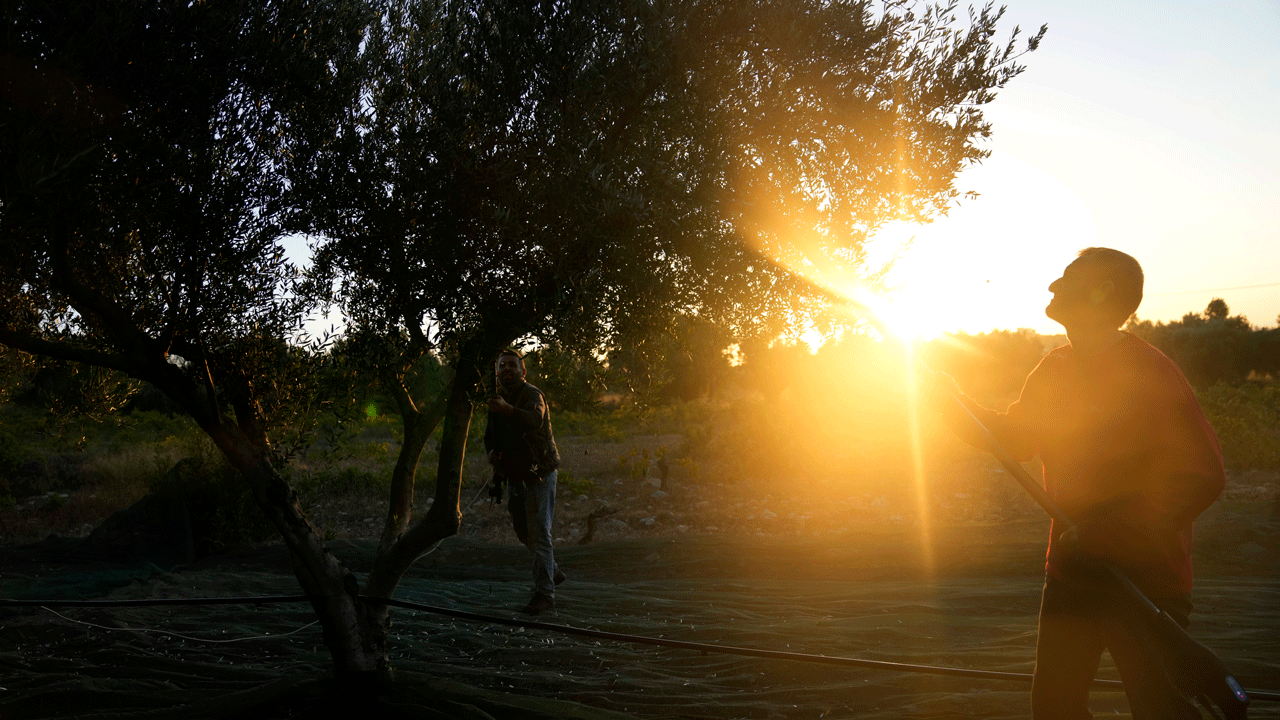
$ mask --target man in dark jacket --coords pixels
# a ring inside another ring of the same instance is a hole
[[[501,353],[496,363],[497,395],[489,400],[487,425],[484,438],[486,451],[497,476],[503,477],[508,485],[508,508],[517,537],[534,555],[533,573],[534,594],[522,611],[533,615],[554,608],[555,586],[564,581],[565,576],[555,562],[551,530],[554,516],[555,493],[559,455],[554,440],[548,405],[541,391],[525,380],[526,371],[521,356],[513,350]]]

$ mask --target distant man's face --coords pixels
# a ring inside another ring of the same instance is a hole
[[[1045,309],[1045,315],[1061,324],[1069,330],[1083,323],[1095,324],[1106,315],[1105,302],[1114,290],[1114,282],[1103,277],[1101,270],[1094,262],[1077,259],[1065,268],[1061,277],[1050,284],[1049,289],[1053,297]]]
[[[498,381],[503,387],[508,388],[512,387],[520,383],[525,378],[525,370],[521,361],[518,357],[510,355],[503,355],[498,359],[496,372]]]

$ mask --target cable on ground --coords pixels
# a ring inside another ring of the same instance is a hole
[[[514,618],[493,616],[390,598],[379,598],[361,595],[361,600],[476,622],[552,632],[627,643],[651,645],[696,651],[704,654],[713,653],[905,672],[1029,683],[1033,679],[1031,674],[924,665],[767,650],[631,635]],[[258,605],[309,602],[308,596],[302,595],[248,597],[57,601],[0,599],[0,607],[111,607],[218,604],[249,604]],[[1252,700],[1280,701],[1280,692],[1246,690]],[[1095,687],[1118,689],[1124,687],[1120,681],[1096,679],[1092,682]],[[240,640],[286,636],[257,636]],[[308,625],[287,634],[298,632]],[[122,630],[129,628],[103,628]],[[213,641],[186,638],[206,642]]]

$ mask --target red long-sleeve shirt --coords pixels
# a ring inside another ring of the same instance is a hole
[[[1189,593],[1192,585],[1191,545],[1193,520],[1218,497],[1226,483],[1219,443],[1181,371],[1171,360],[1147,343],[1127,333],[1117,344],[1092,356],[1079,357],[1069,345],[1050,351],[1027,378],[1019,400],[1001,414],[966,400],[966,404],[1015,458],[1025,460],[1041,455],[1045,490],[1078,526],[1080,556],[1111,559],[1149,596]],[[1046,566],[1047,573],[1058,578],[1072,560],[1070,548],[1057,539],[1061,529],[1052,526]],[[953,423],[964,439],[980,447],[983,442],[979,434]]]

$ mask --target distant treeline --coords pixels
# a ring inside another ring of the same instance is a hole
[[[686,318],[673,332],[611,350],[607,355],[588,355],[553,345],[528,350],[526,360],[530,374],[560,410],[589,411],[621,403],[663,404],[706,397],[728,388],[756,393],[774,401],[786,393],[811,397],[844,393],[856,386],[900,383],[900,360],[866,336],[852,336],[828,343],[813,353],[804,343],[752,340],[736,343],[715,325]],[[1131,318],[1124,329],[1153,344],[1177,363],[1196,388],[1275,378],[1280,372],[1280,328],[1255,328],[1241,315],[1231,316],[1226,302],[1215,298],[1205,310],[1167,323]],[[63,361],[39,359],[10,350],[0,355],[0,399],[62,412],[99,414],[132,409],[176,411],[161,392],[116,372]],[[929,365],[952,375],[966,392],[996,406],[1016,398],[1024,379],[1047,350],[1067,342],[1063,336],[1042,336],[1027,328],[974,334],[954,333],[920,344],[916,350]],[[360,413],[396,413],[395,402],[378,389],[377,382],[348,360],[347,344],[340,341],[322,359],[315,401],[356,408]],[[428,353],[405,378],[416,396],[426,396],[448,381],[441,360]]]
[[[1235,384],[1250,379],[1274,379],[1280,372],[1280,328],[1254,328],[1244,315],[1231,316],[1227,303],[1221,299],[1212,299],[1202,313],[1188,313],[1179,320],[1167,323],[1144,321],[1132,316],[1124,329],[1149,342],[1177,362],[1190,382],[1198,388],[1206,388],[1221,382]]]

